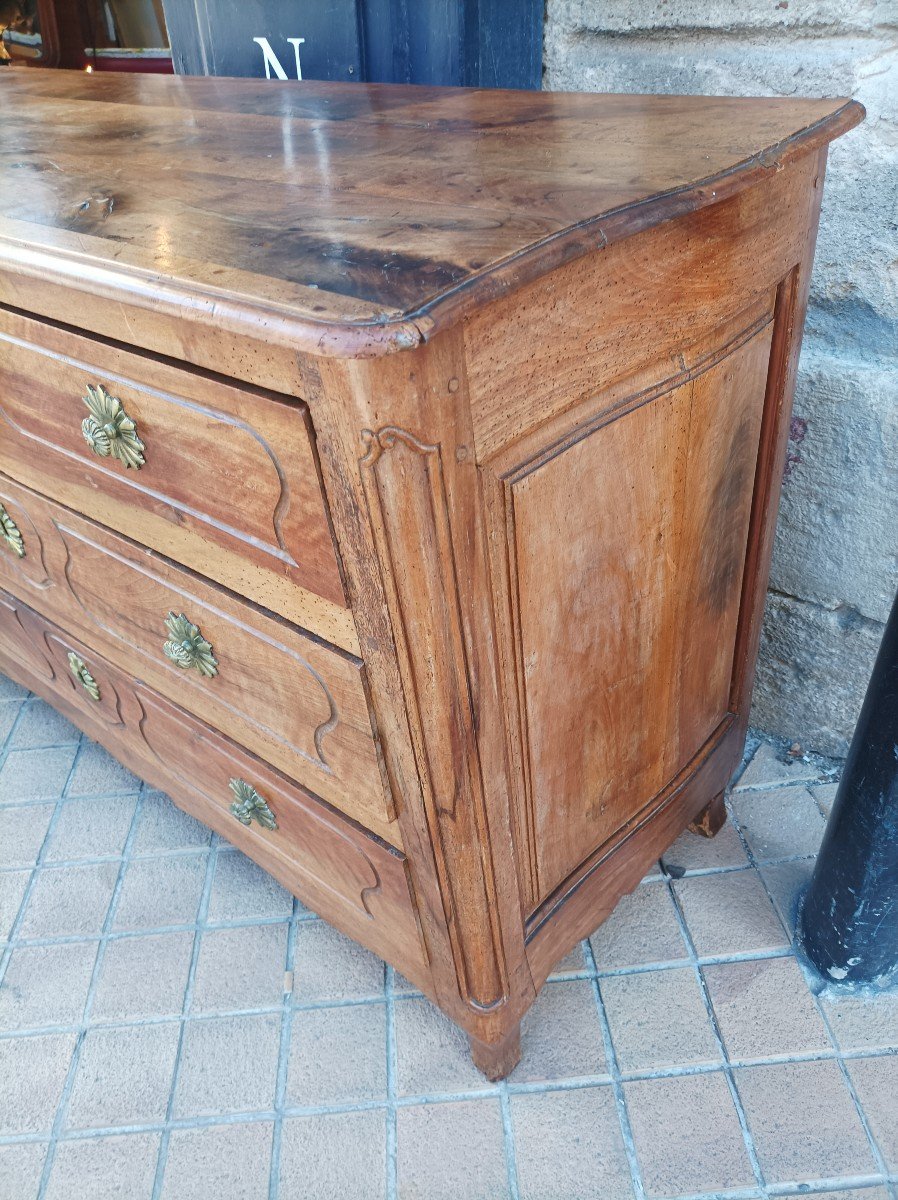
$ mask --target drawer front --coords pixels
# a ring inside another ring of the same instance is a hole
[[[303,404],[280,401],[10,313],[0,312],[0,471],[152,547],[351,650],[356,634],[346,603],[312,443],[308,412]]]
[[[137,774],[166,791],[178,805],[219,832],[272,873],[314,911],[389,961],[426,990],[429,976],[404,856],[223,736],[213,732],[153,691],[134,682],[79,640],[59,630],[7,593],[0,592],[0,669],[36,691],[107,748]],[[247,825],[234,814],[231,806],[242,803],[241,814]]]
[[[121,669],[220,730],[395,844],[400,835],[384,790],[359,660],[332,648],[283,621],[263,613],[160,556],[86,520],[18,484],[0,477],[0,504],[18,532],[24,554],[19,555],[15,538],[0,543],[0,584],[65,629],[73,630]]]

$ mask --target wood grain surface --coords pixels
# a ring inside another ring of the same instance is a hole
[[[188,314],[198,323],[254,330],[312,352],[375,353],[416,343],[454,312],[478,304],[555,266],[670,218],[719,201],[856,124],[864,110],[851,101],[561,94],[304,82],[202,79],[18,71],[0,79],[0,103],[14,118],[0,125],[0,269],[40,277],[66,272],[71,286]]]

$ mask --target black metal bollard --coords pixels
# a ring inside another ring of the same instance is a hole
[[[799,934],[807,956],[827,980],[884,987],[898,981],[898,601],[896,597],[881,644],[812,879],[802,909]]]

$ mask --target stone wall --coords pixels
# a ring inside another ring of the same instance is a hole
[[[830,157],[794,415],[752,717],[755,724],[827,755],[845,753],[898,579],[898,75],[898,0],[547,0],[543,86],[555,90],[748,95],[853,96],[867,106],[867,122],[834,144]]]

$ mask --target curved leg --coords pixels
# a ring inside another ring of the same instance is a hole
[[[725,823],[727,816],[724,800],[724,793],[721,792],[711,800],[709,804],[702,810],[688,826],[690,832],[708,838],[715,837]]]
[[[519,1062],[521,1054],[520,1037],[520,1023],[518,1022],[509,1030],[501,1041],[494,1043],[483,1043],[469,1034],[470,1051],[474,1064],[491,1082],[505,1078]]]

